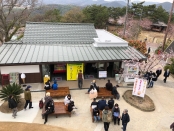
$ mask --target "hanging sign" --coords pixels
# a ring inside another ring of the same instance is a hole
[[[81,69],[82,73],[83,73],[83,63],[77,63],[75,64],[67,64],[67,80],[77,80],[77,75]]]

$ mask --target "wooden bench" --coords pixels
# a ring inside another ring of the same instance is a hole
[[[66,108],[64,102],[54,102],[54,113],[48,115],[55,115],[57,119],[58,115],[62,115],[65,114],[69,115],[70,118],[71,116],[71,112],[67,111],[66,112]],[[45,105],[42,110],[42,113],[45,112]]]
[[[90,107],[90,110],[92,118],[92,122],[94,122],[93,111],[92,107]],[[99,110],[100,114],[99,113],[100,119],[101,121],[102,119],[102,110]],[[108,109],[111,111],[112,113],[112,109]]]
[[[48,92],[50,92],[50,96],[53,97],[64,97],[69,94],[70,94],[69,87],[58,87],[58,90],[52,90],[54,89],[46,90],[46,94]]]
[[[99,90],[97,98],[104,97],[112,97],[113,95],[112,96],[111,91],[108,90],[104,87],[100,87]]]

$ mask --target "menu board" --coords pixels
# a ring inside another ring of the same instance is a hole
[[[143,79],[135,78],[133,89],[132,95],[139,96],[139,97],[143,97],[144,98],[145,93],[147,84],[147,80]]]
[[[106,78],[107,76],[107,71],[99,71],[98,76],[100,78]]]
[[[66,68],[65,64],[56,64],[58,65],[54,65],[54,71],[57,71],[66,70],[65,66]]]

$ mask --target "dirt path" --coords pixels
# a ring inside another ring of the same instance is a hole
[[[75,130],[68,129],[57,127],[52,126],[48,125],[38,124],[25,123],[15,122],[0,122],[0,131],[13,131],[11,130],[15,131],[13,130],[18,131],[25,131],[23,130],[32,131],[73,131]]]

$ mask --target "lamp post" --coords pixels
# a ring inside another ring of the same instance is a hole
[[[166,42],[166,39],[168,34],[170,23],[172,17],[174,5],[174,0],[173,0],[172,9],[171,7],[170,15],[168,21],[167,29],[166,30],[163,42],[162,50],[164,51],[164,47]]]
[[[128,14],[129,2],[129,0],[127,0],[126,12],[126,16],[125,20],[124,25],[123,38],[125,35],[126,27]]]

